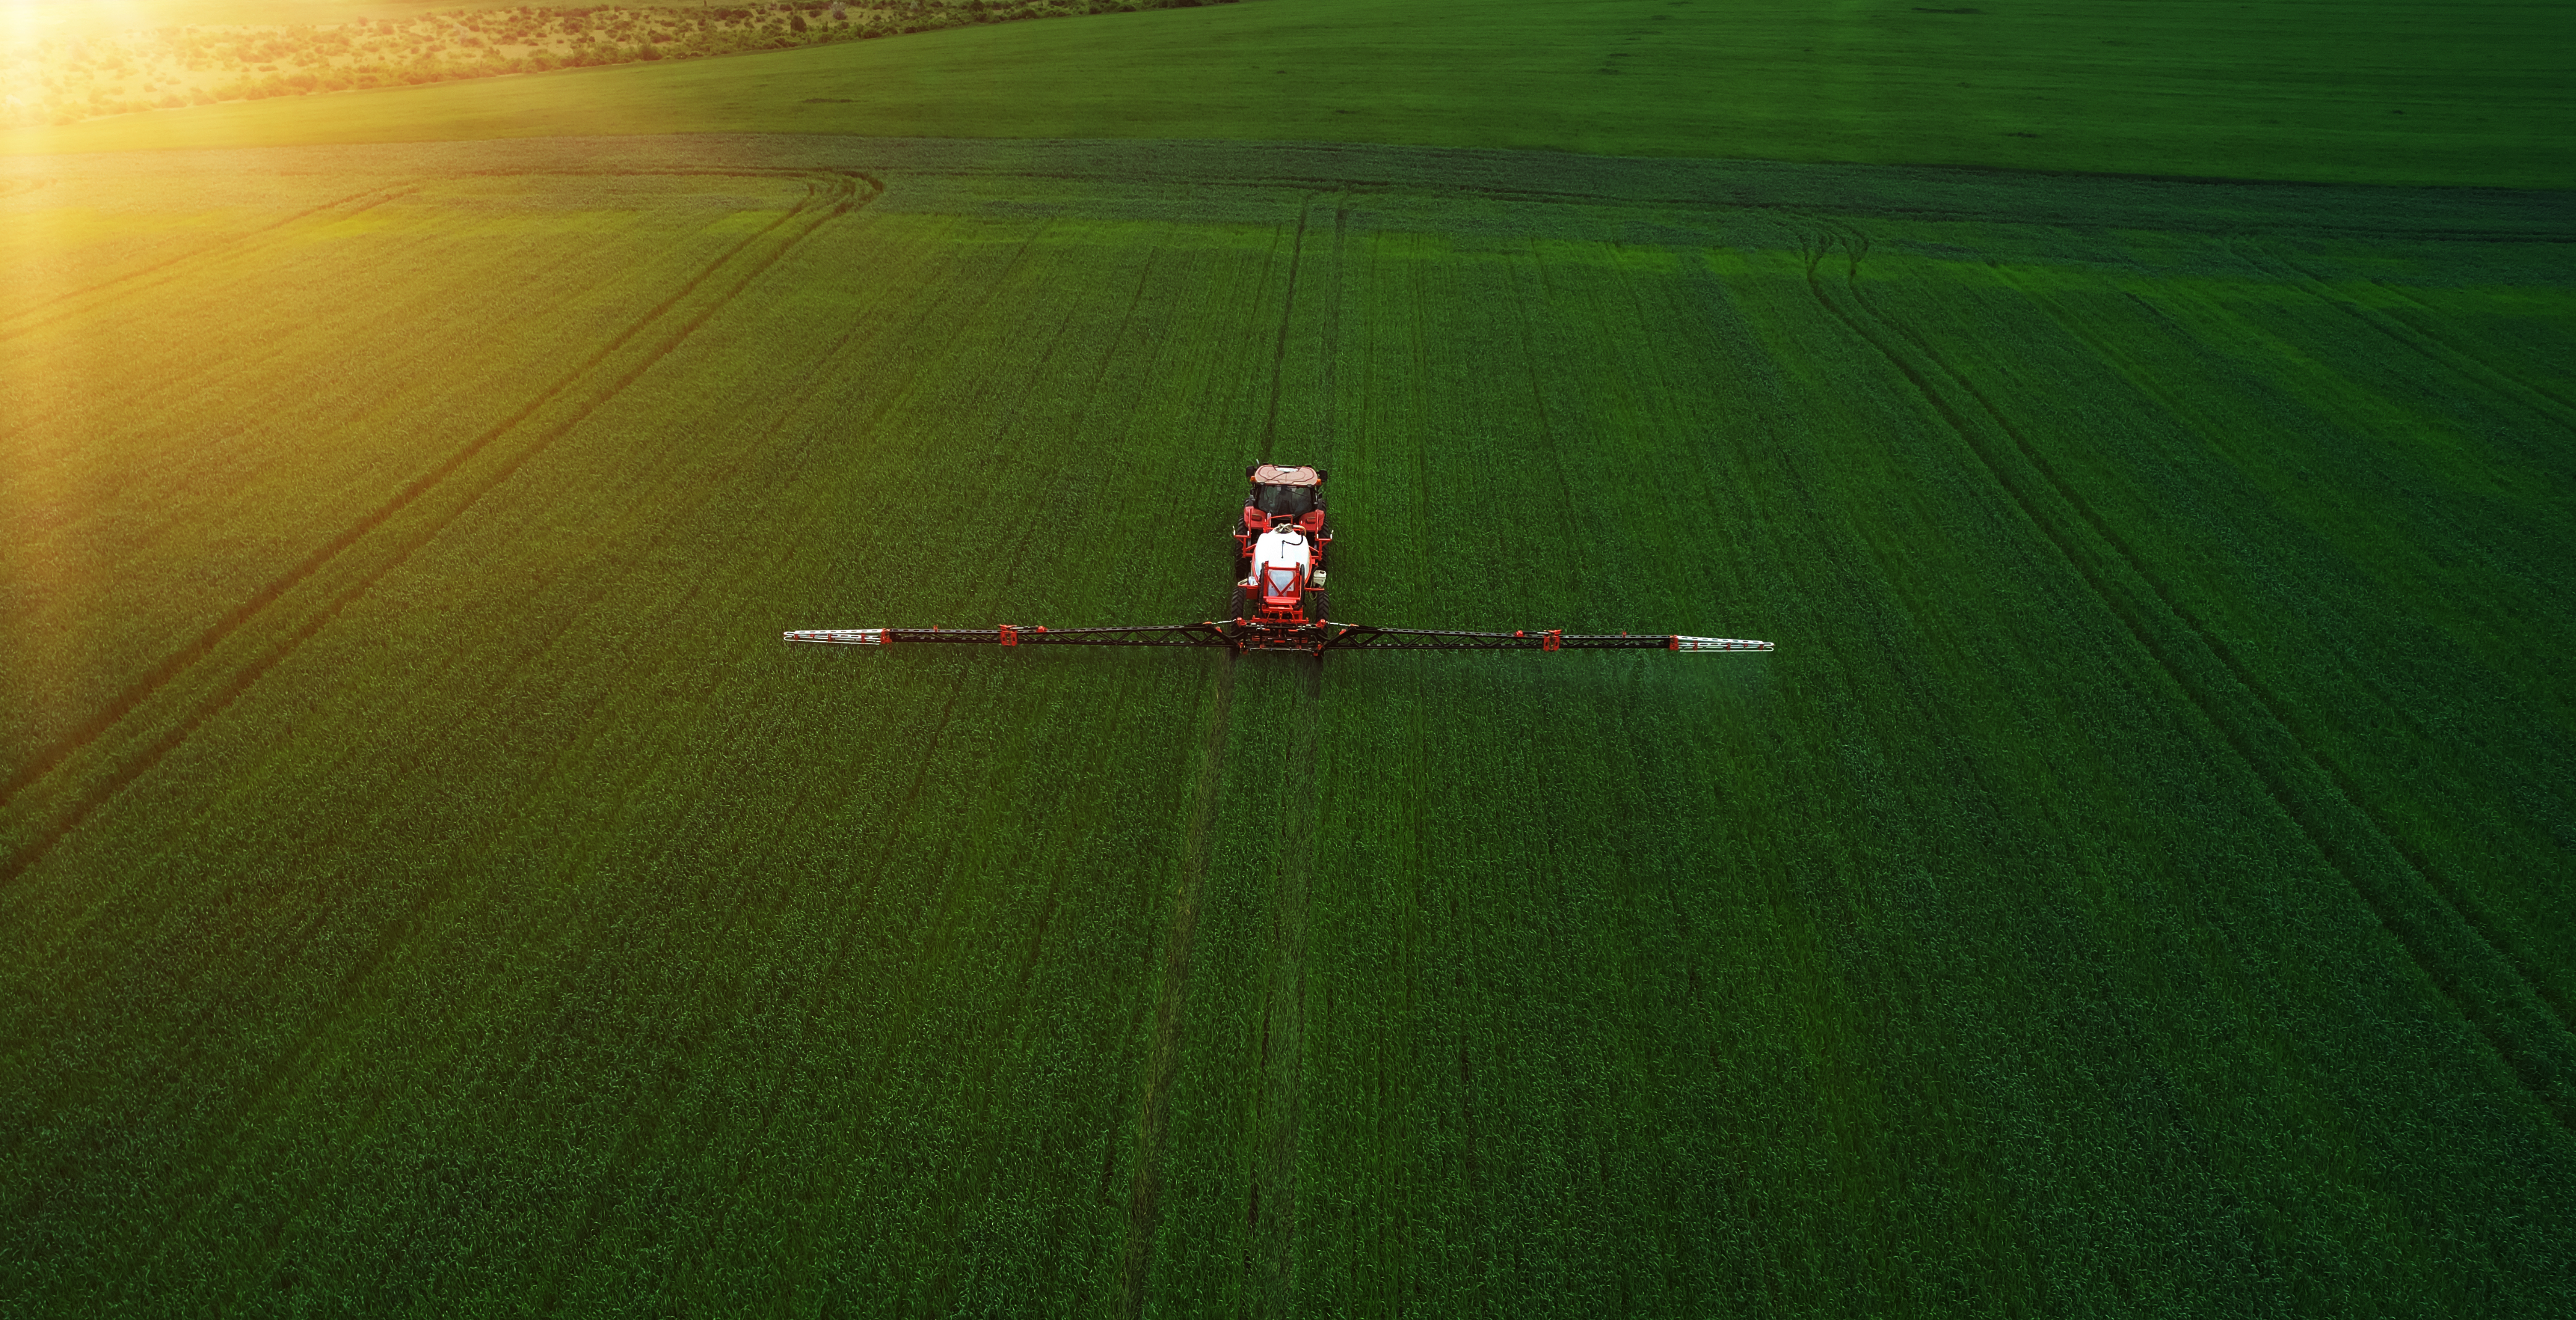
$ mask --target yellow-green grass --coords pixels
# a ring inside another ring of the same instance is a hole
[[[0,811],[0,1306],[36,1313],[674,1311],[1655,1313],[2563,1314],[2576,1149],[2566,848],[2576,835],[2565,574],[2576,291],[2547,199],[1376,149],[694,137],[21,161],[0,232],[58,266],[0,313],[0,568],[13,787]],[[1264,457],[1332,469],[1336,613],[1389,624],[1679,631],[1774,638],[1774,655],[1221,656],[1197,652],[786,648],[789,626],[1180,621],[1218,606],[1242,464]]]
[[[2555,4],[2069,0],[2052,5],[1932,6],[1836,1],[1255,0],[1239,5],[1049,20],[719,60],[509,78],[467,85],[220,105],[13,133],[8,152],[718,131],[983,137],[1321,140],[1648,155],[1956,165],[2035,170],[2300,180],[2566,188],[2576,179],[2576,122],[2564,66],[2565,9]]]

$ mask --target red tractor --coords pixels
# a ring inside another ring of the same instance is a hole
[[[1282,650],[1322,654],[1330,650],[1391,649],[1493,650],[1646,649],[1692,652],[1773,650],[1771,642],[1663,634],[1568,635],[1561,629],[1482,632],[1397,629],[1333,622],[1329,618],[1324,560],[1332,535],[1322,491],[1328,474],[1320,468],[1259,464],[1246,469],[1252,490],[1232,531],[1236,544],[1233,602],[1229,620],[1167,625],[1058,629],[1021,625],[969,630],[873,628],[797,630],[783,634],[788,642],[871,646],[923,643],[1161,646],[1223,646],[1235,651]]]
[[[1331,540],[1322,488],[1329,474],[1322,469],[1259,464],[1245,469],[1253,490],[1232,533],[1236,543],[1236,579],[1230,616],[1238,621],[1256,617],[1273,623],[1320,623],[1329,618],[1324,553]],[[1311,594],[1311,613],[1305,606]]]

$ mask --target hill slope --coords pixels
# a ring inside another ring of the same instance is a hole
[[[1572,6],[1517,0],[1261,0],[1247,4],[1002,25],[812,50],[311,99],[228,104],[17,133],[9,152],[709,131],[778,131],[889,136],[1308,140],[2325,181],[2561,187],[2576,179],[2575,118],[2558,57],[2561,10],[2540,4],[2372,4],[2346,0],[2255,6],[2198,0],[2152,6],[2108,0],[1984,8],[1778,1],[1614,0]]]

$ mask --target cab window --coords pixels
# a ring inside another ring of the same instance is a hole
[[[1314,510],[1314,488],[1310,486],[1258,485],[1254,489],[1254,506],[1270,517],[1299,517]]]

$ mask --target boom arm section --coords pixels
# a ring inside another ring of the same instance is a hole
[[[1630,649],[1693,652],[1774,650],[1769,641],[1650,634],[1568,635],[1561,630],[1517,631],[1509,633],[1398,629],[1359,625],[1327,624],[1326,630],[1339,629],[1323,644],[1326,650],[1501,650]]]
[[[951,644],[1154,646],[1229,646],[1233,643],[1216,623],[1203,622],[1195,624],[1067,629],[1006,625],[978,630],[880,628],[804,630],[788,631],[783,635],[786,642],[842,645]]]

